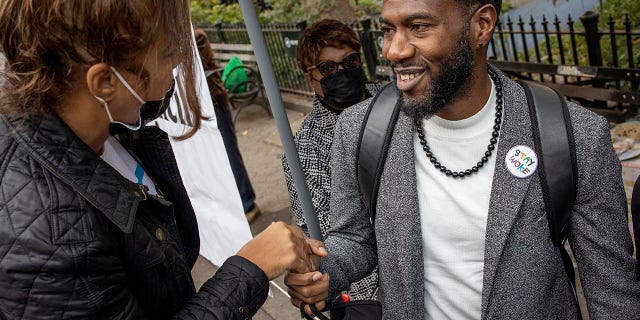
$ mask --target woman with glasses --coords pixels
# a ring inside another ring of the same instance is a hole
[[[1,0],[0,5],[0,48],[7,60],[7,66],[0,76],[0,304],[0,319],[249,319],[266,300],[270,280],[289,270],[309,270],[308,247],[300,229],[276,222],[229,258],[196,293],[190,272],[199,254],[199,235],[195,216],[179,174],[167,135],[154,126],[144,126],[165,111],[176,87],[182,87],[194,125],[192,131],[177,139],[187,139],[199,129],[202,117],[195,94],[195,61],[188,0],[71,0],[59,1],[27,0]],[[185,81],[174,86],[174,69]]]
[[[382,85],[368,83],[362,64],[360,39],[349,26],[339,21],[326,19],[317,22],[304,31],[298,42],[297,60],[315,94],[312,111],[305,119],[295,136],[295,141],[310,192],[315,212],[318,216],[321,232],[324,238],[330,226],[328,222],[331,173],[331,150],[334,126],[340,113],[346,108],[358,103],[376,94]],[[367,300],[375,298],[375,289],[377,285],[377,274],[375,270],[371,275],[352,285],[348,294],[352,300]],[[293,185],[293,180],[286,160],[283,156],[283,165],[292,208],[297,224],[308,234],[306,224],[297,192]]]

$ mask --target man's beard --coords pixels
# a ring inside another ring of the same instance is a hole
[[[431,82],[431,87],[426,89],[425,95],[409,96],[402,91],[401,106],[403,111],[416,122],[426,118],[427,119],[441,111],[444,107],[465,92],[464,86],[471,75],[474,64],[474,56],[469,44],[469,29],[465,28],[456,42],[456,50],[441,62],[441,66],[438,74],[434,76]]]

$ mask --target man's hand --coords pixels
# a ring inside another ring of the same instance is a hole
[[[326,257],[328,253],[324,247],[324,243],[321,241],[313,239],[306,239],[307,243],[312,254],[310,257],[311,261],[310,261],[312,268],[308,271],[317,271],[320,264],[320,260],[322,257]]]
[[[316,306],[319,310],[325,309],[325,301],[328,296],[329,282],[329,275],[316,271],[304,273],[289,272],[285,277],[285,283],[288,287],[288,292],[291,297],[291,301],[294,306],[299,307],[302,302],[309,304],[317,303]],[[312,239],[308,239],[309,248],[313,254],[311,257],[315,266],[319,266],[319,258],[328,255],[322,242]],[[308,314],[312,313],[308,305],[304,310]]]

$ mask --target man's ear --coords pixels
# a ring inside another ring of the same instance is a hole
[[[476,10],[471,19],[471,23],[472,41],[476,42],[471,45],[478,48],[486,47],[491,40],[493,32],[498,20],[497,12],[494,6],[489,4],[485,4]]]
[[[93,95],[101,98],[106,101],[110,101],[113,95],[117,81],[118,81],[107,63],[99,63],[91,66],[87,71],[86,78],[87,85],[89,92]]]

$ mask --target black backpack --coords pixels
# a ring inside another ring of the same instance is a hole
[[[518,81],[526,93],[532,125],[535,150],[538,155],[538,169],[551,238],[554,245],[561,248],[561,254],[565,270],[575,290],[575,277],[573,265],[569,255],[564,246],[568,232],[567,227],[577,190],[577,167],[574,138],[566,101],[558,92],[545,86],[531,82]],[[390,83],[374,98],[365,116],[360,135],[357,168],[359,187],[372,222],[375,223],[377,197],[380,181],[393,131],[400,111],[399,94],[394,84]],[[637,205],[640,213],[640,190]],[[566,170],[567,164],[571,165],[571,170]],[[636,239],[640,232],[636,229]]]
[[[634,240],[636,248],[636,259],[638,260],[640,257],[640,194],[640,175],[636,181],[632,190],[631,206],[632,224],[633,224]],[[640,261],[637,266],[636,273],[636,279],[640,279]]]

